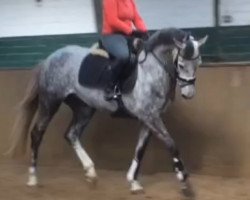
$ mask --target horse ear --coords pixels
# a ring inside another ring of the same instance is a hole
[[[185,44],[184,43],[177,40],[178,39],[173,38],[173,40],[175,44],[175,46],[176,46],[178,47],[176,48],[183,49],[185,48]]]
[[[207,39],[208,39],[208,35],[207,35],[198,41],[199,47],[206,43]]]

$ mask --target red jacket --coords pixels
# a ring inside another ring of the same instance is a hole
[[[133,30],[133,25],[138,30],[144,32],[148,31],[142,19],[139,14],[134,2],[134,0],[103,0],[103,28],[102,33],[105,34],[111,34],[117,32],[121,32],[127,35],[131,34]]]

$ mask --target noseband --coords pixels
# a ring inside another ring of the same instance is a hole
[[[183,78],[178,75],[177,78],[179,80],[183,83],[181,84],[180,85],[181,89],[182,88],[189,85],[194,85],[196,81],[196,78],[195,77],[191,79],[187,79]]]

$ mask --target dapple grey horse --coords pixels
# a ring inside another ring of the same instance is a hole
[[[187,99],[192,98],[195,94],[195,76],[197,68],[201,63],[200,48],[207,40],[207,35],[198,41],[182,30],[175,28],[170,28],[156,31],[145,44],[145,49],[140,52],[137,67],[137,77],[135,85],[130,93],[121,95],[125,107],[129,113],[139,120],[142,124],[133,160],[127,174],[127,180],[131,187],[131,192],[138,192],[144,190],[138,180],[138,174],[140,165],[146,146],[151,134],[155,136],[164,143],[172,158],[174,169],[178,179],[182,186],[187,186],[187,174],[174,141],[167,130],[161,118],[161,115],[171,100],[171,94],[176,82],[180,86],[182,96]],[[29,169],[29,176],[28,185],[32,186],[37,185],[37,169],[38,149],[45,131],[54,114],[56,113],[61,103],[65,103],[73,110],[73,118],[65,135],[65,137],[72,146],[80,160],[86,173],[86,177],[89,182],[95,180],[97,176],[93,162],[81,144],[79,139],[86,126],[94,114],[96,110],[103,109],[114,113],[118,108],[117,101],[106,101],[104,98],[104,91],[86,87],[79,84],[78,79],[79,68],[83,60],[91,51],[91,49],[78,46],[68,46],[58,50],[53,53],[36,68],[36,72],[27,90],[27,94],[21,104],[20,115],[14,127],[13,138],[13,143],[10,150],[12,153],[18,150],[18,146],[24,146],[27,138],[31,122],[36,112],[37,114],[31,130],[31,142],[32,156],[31,165]],[[177,64],[173,63],[177,58]]]

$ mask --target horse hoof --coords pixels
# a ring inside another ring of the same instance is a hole
[[[87,182],[93,184],[94,186],[97,182],[97,175],[95,169],[92,167],[87,170],[85,175],[86,179]]]
[[[130,190],[132,194],[143,194],[144,192],[144,190],[140,183],[137,181],[132,181],[131,184],[131,189]]]
[[[30,178],[28,182],[27,181],[27,186],[32,187],[39,185],[38,184],[38,182],[36,178]]]
[[[131,190],[131,194],[136,195],[140,194],[144,194],[145,193],[143,189],[140,189],[136,190]]]
[[[86,176],[86,180],[88,183],[95,184],[97,183],[97,177],[90,177]]]
[[[98,179],[96,175],[86,173],[88,174],[85,175],[86,181],[87,183],[94,188],[97,184]]]
[[[181,190],[183,195],[187,198],[191,200],[195,199],[195,193],[190,183],[191,182],[187,182],[183,183]]]

